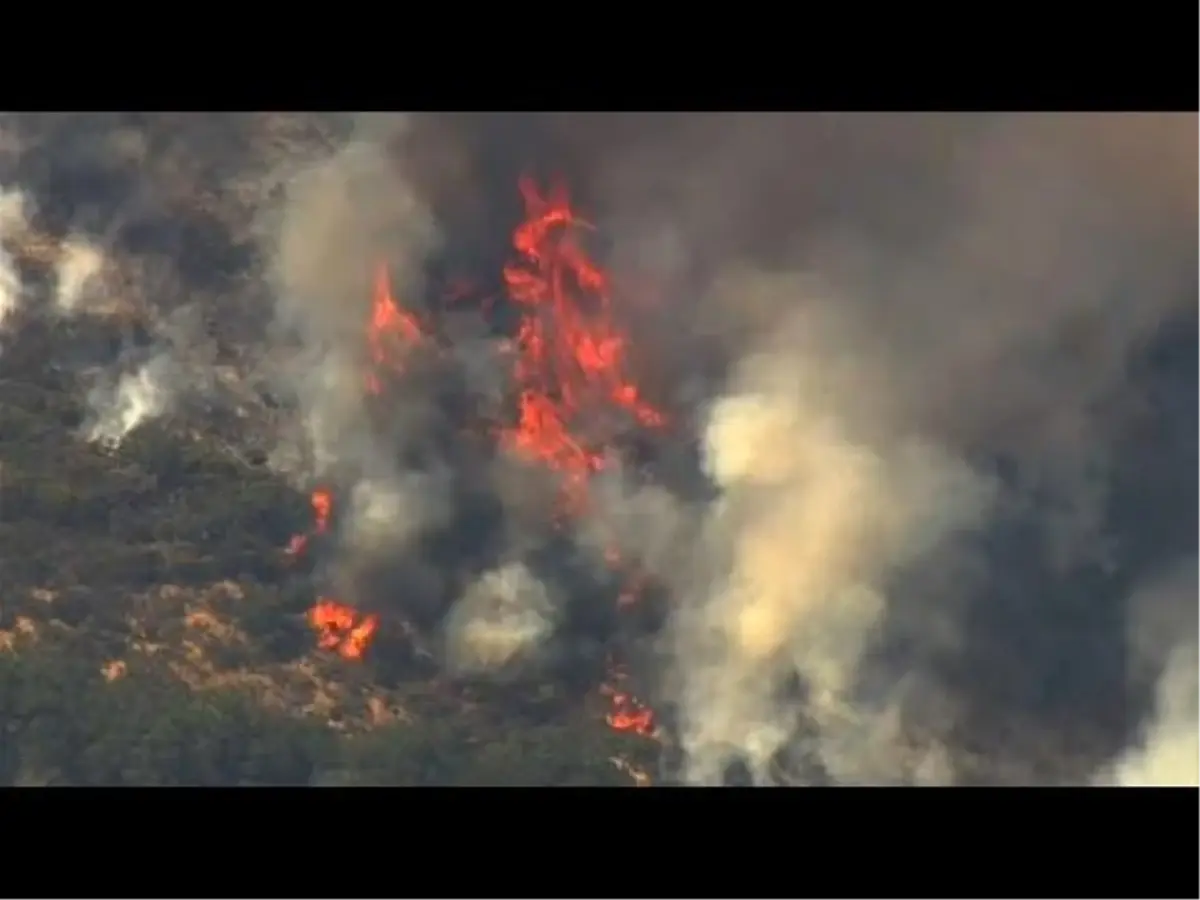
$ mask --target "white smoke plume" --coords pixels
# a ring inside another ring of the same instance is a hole
[[[20,275],[11,254],[3,247],[3,242],[19,234],[26,226],[26,201],[24,193],[18,190],[0,188],[0,328],[16,312],[22,301],[22,287]]]
[[[347,545],[362,551],[385,550],[389,547],[406,545],[418,536],[423,527],[444,521],[447,513],[445,506],[445,491],[436,473],[414,472],[397,473],[393,471],[378,477],[365,476],[355,483],[350,493],[345,527],[343,533]]]
[[[87,400],[92,413],[91,422],[85,428],[85,439],[111,449],[119,447],[129,434],[145,423],[167,413],[176,397],[174,386],[178,377],[177,368],[171,355],[164,353],[155,356],[131,372],[123,373],[114,384],[98,385],[89,392]]]
[[[95,286],[106,262],[101,251],[90,243],[80,238],[70,238],[61,246],[55,274],[56,279],[54,303],[60,314],[70,316],[79,313],[88,300],[89,291]]]
[[[0,329],[20,307],[22,287],[20,276],[10,255],[0,246]]]
[[[370,452],[362,416],[365,378],[364,335],[372,293],[372,280],[381,263],[390,264],[394,291],[401,299],[420,289],[419,267],[436,236],[431,216],[412,193],[396,165],[378,142],[355,141],[292,177],[276,231],[275,275],[279,299],[277,308],[281,325],[298,333],[304,351],[296,367],[304,380],[292,385],[303,412],[315,469],[319,474],[351,455]],[[349,447],[361,438],[367,441],[356,450]]]
[[[804,677],[810,696],[809,711],[821,733],[819,755],[827,771],[841,783],[878,781],[898,775],[874,758],[896,749],[877,746],[877,737],[862,726],[856,682],[862,657],[883,616],[889,577],[955,531],[977,523],[988,502],[989,487],[945,452],[914,439],[874,441],[852,419],[864,406],[835,374],[837,350],[812,317],[801,317],[784,339],[743,360],[726,394],[713,403],[704,436],[705,465],[722,493],[706,525],[705,554],[727,561],[725,570],[704,587],[697,607],[683,610],[675,644],[680,667],[682,738],[692,769],[689,777],[702,783],[718,782],[726,765],[740,758],[760,779],[793,730],[794,704],[777,704],[777,688],[791,670]],[[880,714],[893,698],[877,698]]]
[[[733,360],[735,375],[706,420],[705,462],[722,495],[705,524],[701,553],[672,581],[683,602],[675,623],[676,691],[694,781],[715,782],[724,764],[739,756],[760,774],[797,723],[801,708],[776,697],[780,673],[794,667],[808,684],[819,758],[838,782],[943,781],[956,777],[938,738],[989,717],[986,682],[1004,644],[1014,672],[1050,663],[1012,658],[1030,641],[973,631],[1010,589],[1039,599],[1044,610],[1019,627],[1037,629],[1039,647],[1068,649],[1072,633],[1054,618],[1073,601],[1063,585],[1019,586],[1026,565],[1064,574],[1082,566],[1109,565],[1109,480],[1139,388],[1130,383],[1130,362],[1166,324],[1195,307],[1195,116],[768,116],[586,117],[564,114],[539,120],[544,137],[584,172],[628,273],[658,284],[654,301],[632,309],[653,375],[678,397],[699,395],[722,359]],[[988,510],[1035,510],[1036,546],[1014,570],[995,569],[963,532],[989,523]],[[644,502],[636,515],[608,511],[657,554],[671,532],[691,534],[668,503],[656,520]],[[889,689],[881,690],[870,649],[878,637],[904,646]],[[818,275],[834,287],[821,296],[783,283],[779,273]],[[927,661],[958,656],[957,682],[940,675]],[[971,472],[981,459],[990,473],[1000,460],[1017,475],[996,480]],[[911,569],[929,594],[899,600]]]
[[[948,737],[987,713],[985,677],[972,672],[1012,638],[970,631],[1016,576],[1043,563],[1058,573],[1105,561],[1109,477],[1131,407],[1130,359],[1195,298],[1195,117],[1143,116],[673,116],[613,118],[563,115],[540,120],[541,137],[573,165],[620,260],[656,284],[655,299],[629,305],[632,350],[681,409],[682,428],[694,417],[716,501],[670,497],[665,489],[609,491],[603,516],[625,526],[618,543],[668,583],[675,612],[669,630],[681,731],[693,782],[714,783],[735,759],[766,781],[774,755],[811,724],[814,756],[838,783],[945,782],[956,778]],[[535,146],[516,118],[444,116],[401,121],[432,142],[424,173],[385,139],[358,140],[292,181],[278,234],[279,319],[300,338],[303,375],[292,378],[313,474],[373,485],[380,502],[353,500],[347,534],[378,535],[393,521],[410,546],[442,482],[433,478],[414,492],[380,486],[406,483],[396,450],[419,447],[438,417],[434,395],[418,376],[406,381],[389,410],[393,429],[381,442],[362,399],[363,327],[376,263],[391,262],[394,293],[408,307],[420,305],[419,267],[439,241],[429,197],[439,198],[438,223],[470,218],[490,190],[511,195],[516,172],[493,173],[497,157]],[[523,575],[490,576],[463,592],[447,632],[447,659],[465,669],[502,665],[545,638],[544,586]],[[994,568],[973,540],[1002,514],[1039,507],[1028,561]],[[1050,623],[1064,602],[1051,585],[1031,623],[1043,646],[1071,647],[1070,630]],[[515,478],[500,485],[506,521],[519,530],[527,501]],[[943,677],[929,659],[951,657],[967,675]],[[798,675],[809,702],[783,697],[790,672]],[[876,649],[890,640],[902,649],[883,663]],[[812,274],[832,286],[815,292]]]
[[[548,588],[522,563],[512,563],[486,573],[470,585],[453,609],[446,623],[446,657],[451,669],[461,672],[490,672],[508,666],[532,653],[552,633],[556,623],[556,608]]]
[[[1155,679],[1153,708],[1133,744],[1112,767],[1098,778],[1099,783],[1126,786],[1200,786],[1200,654],[1198,648],[1200,617],[1196,563],[1195,559],[1136,591],[1132,601],[1133,631],[1131,638],[1134,672],[1151,674]]]
[[[274,449],[271,463],[305,490],[316,480],[334,487],[338,511],[339,553],[334,565],[347,603],[361,602],[366,583],[376,584],[375,570],[393,564],[416,539],[442,523],[449,509],[446,480],[433,463],[420,465],[401,462],[405,448],[423,448],[438,411],[420,377],[408,377],[387,395],[388,416],[383,428],[371,414],[366,381],[376,363],[367,356],[367,332],[377,273],[386,265],[396,303],[413,309],[422,290],[421,266],[439,236],[430,212],[412,190],[401,167],[376,128],[370,137],[357,136],[330,154],[290,174],[283,203],[270,230],[277,326],[283,348],[293,351],[281,366],[280,385],[294,403],[301,424]],[[404,131],[404,117],[388,120],[388,134]],[[409,583],[394,593],[407,595],[421,591]]]

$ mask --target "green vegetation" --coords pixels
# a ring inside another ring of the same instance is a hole
[[[26,785],[628,785],[653,759],[655,743],[609,730],[595,698],[564,697],[547,685],[515,688],[453,686],[396,672],[403,648],[356,665],[317,651],[303,615],[313,599],[313,586],[279,552],[289,533],[307,527],[308,501],[267,471],[233,460],[217,442],[170,432],[166,424],[147,425],[115,453],[99,451],[59,422],[80,420],[78,391],[9,371],[0,358],[0,661],[0,783]]]
[[[601,740],[578,746],[586,725],[527,728],[486,728],[464,715],[409,722],[394,721],[364,730],[340,732],[318,717],[269,707],[247,687],[195,689],[152,658],[104,665],[86,636],[64,630],[44,638],[12,641],[0,657],[0,718],[4,731],[0,747],[0,783],[22,785],[560,785],[621,785],[630,781],[605,755],[620,738],[592,734]]]
[[[20,180],[37,202],[34,230],[4,243],[31,287],[56,263],[61,233],[87,208],[105,224],[104,248],[115,270],[98,313],[71,320],[36,315],[37,300],[9,322],[0,349],[0,784],[631,784],[657,745],[607,728],[598,697],[564,696],[547,685],[471,687],[437,682],[427,661],[405,644],[403,622],[386,621],[371,656],[358,665],[318,651],[303,615],[315,598],[309,575],[279,552],[291,534],[309,526],[308,498],[228,447],[257,423],[254,415],[233,425],[236,435],[210,433],[217,423],[171,417],[136,430],[114,454],[81,440],[87,372],[150,340],[154,325],[184,306],[201,313],[186,347],[207,359],[238,360],[261,332],[267,311],[259,255],[264,176],[324,153],[348,132],[346,116],[263,113],[232,116],[121,115],[21,118],[19,140],[0,149],[39,161]]]

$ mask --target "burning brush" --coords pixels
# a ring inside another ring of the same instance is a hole
[[[585,253],[580,234],[592,227],[573,212],[565,191],[559,187],[543,195],[532,181],[523,178],[519,185],[527,213],[511,237],[516,257],[502,270],[505,295],[519,315],[514,334],[507,343],[508,371],[516,407],[510,421],[489,422],[486,430],[498,448],[516,458],[554,474],[558,487],[553,526],[560,527],[587,511],[590,478],[610,465],[617,432],[596,425],[624,419],[649,430],[665,427],[665,415],[646,400],[626,370],[627,339],[612,317],[609,277]],[[365,392],[379,397],[390,380],[403,379],[411,351],[432,337],[430,326],[400,305],[393,295],[387,265],[378,264],[365,340],[368,369],[362,378]],[[379,620],[337,600],[321,596],[309,612],[309,622],[318,635],[318,646],[353,661],[362,658],[378,629]],[[645,735],[655,732],[655,714],[636,699],[626,686],[627,670],[613,663],[610,681],[602,690],[612,706],[607,720],[614,729]],[[286,552],[297,557],[308,550],[311,536],[329,532],[333,492],[321,487],[311,494],[314,522],[311,534],[294,536]],[[645,586],[645,578],[626,569],[615,548],[604,555],[623,583],[613,601],[622,608],[632,604]]]

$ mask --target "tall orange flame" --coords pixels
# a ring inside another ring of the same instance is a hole
[[[561,188],[542,196],[532,182],[523,178],[519,185],[526,205],[526,219],[512,235],[518,258],[503,270],[508,298],[523,312],[514,343],[516,356],[512,373],[519,393],[517,424],[501,432],[502,443],[523,457],[556,471],[562,477],[564,511],[577,512],[586,504],[587,478],[606,465],[605,434],[587,439],[580,432],[584,419],[606,406],[620,408],[643,426],[661,426],[663,415],[642,399],[639,389],[624,371],[626,340],[612,320],[608,276],[586,256],[579,233],[592,227],[573,212]]]
[[[626,371],[627,340],[613,319],[609,277],[587,255],[581,238],[592,226],[574,212],[563,189],[540,192],[534,182],[523,178],[518,185],[525,204],[525,217],[511,236],[517,258],[503,269],[504,292],[521,315],[513,341],[512,377],[517,393],[515,421],[497,429],[501,446],[523,459],[553,471],[560,478],[560,516],[571,516],[586,510],[589,478],[607,465],[614,435],[608,416],[614,409],[638,426],[656,428],[664,425],[664,415],[646,400]],[[370,368],[365,377],[365,391],[376,396],[384,391],[384,378],[403,374],[410,351],[425,338],[419,319],[395,301],[386,264],[378,264],[365,339]],[[322,596],[307,614],[319,647],[353,661],[361,659],[378,629],[379,620],[337,600]],[[601,689],[612,705],[607,721],[615,729],[646,735],[655,733],[655,714],[622,685],[627,676],[621,667],[612,665],[610,682]],[[628,567],[614,549],[605,555],[613,569],[623,572],[624,584],[617,599],[618,607],[632,603],[645,586],[645,578]],[[329,530],[333,494],[321,487],[312,494],[313,535]],[[308,548],[309,534],[294,536],[286,551],[295,557]],[[458,288],[451,300],[461,299],[463,291]]]

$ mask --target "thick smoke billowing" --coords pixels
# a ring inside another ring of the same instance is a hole
[[[587,667],[617,648],[684,761],[669,777],[704,785],[746,778],[758,783],[1197,783],[1196,384],[1196,117],[1185,115],[422,115],[361,117],[353,135],[270,172],[238,173],[236,189],[260,198],[283,184],[283,203],[262,213],[269,284],[275,322],[265,346],[222,361],[211,337],[221,285],[197,293],[185,267],[170,189],[136,188],[104,222],[83,203],[55,200],[121,174],[127,188],[158,158],[164,171],[189,167],[190,151],[151,154],[133,127],[96,117],[70,140],[66,120],[48,129],[67,147],[61,155],[27,152],[0,198],[0,319],[8,351],[41,298],[79,354],[53,362],[76,370],[89,411],[81,437],[115,446],[154,419],[230,413],[267,433],[265,406],[246,372],[273,380],[273,466],[303,488],[334,488],[336,529],[317,572],[346,601],[425,628],[452,675],[506,677],[540,667]],[[440,302],[434,282],[447,273],[469,277],[477,299],[494,295],[520,209],[516,180],[523,173],[562,176],[596,230],[590,247],[612,273],[635,379],[668,416],[668,429],[636,435],[636,454],[617,440],[609,469],[595,477],[587,514],[553,528],[554,478],[498,449],[481,424],[511,413],[511,308]],[[377,397],[365,390],[366,324],[381,262],[398,303],[431,324]],[[611,551],[652,585],[634,609],[618,616]],[[138,309],[144,333],[88,341],[84,325]],[[123,276],[109,250],[127,225],[143,253]],[[46,289],[22,281],[12,257],[50,270]],[[221,129],[198,123],[186,144],[214,140]]]
[[[1168,425],[1157,450],[1138,437],[1170,407],[1195,415],[1196,131],[1194,116],[627,115],[373,117],[357,139],[293,180],[275,241],[280,325],[298,348],[291,376],[304,427],[278,455],[298,473],[347,485],[346,555],[405,555],[404,581],[346,576],[366,594],[437,594],[445,608],[447,662],[463,671],[506,665],[553,636],[580,566],[603,579],[597,546],[610,538],[664,585],[670,614],[656,645],[657,703],[672,713],[690,781],[715,784],[738,764],[760,783],[828,778],[840,783],[1090,780],[1102,768],[1124,783],[1158,777],[1195,783],[1195,644],[1130,648],[1140,583],[1195,548],[1195,423]],[[536,483],[510,461],[447,457],[455,418],[450,386],[482,405],[497,405],[498,345],[482,327],[463,327],[454,373],[417,362],[389,399],[386,427],[374,419],[362,392],[363,330],[377,260],[389,262],[398,300],[421,310],[427,267],[447,262],[495,275],[515,213],[515,178],[525,168],[562,170],[605,237],[640,378],[669,408],[675,427],[651,467],[659,479],[609,474],[596,485],[597,504],[560,552],[570,576],[531,561],[544,541]],[[448,528],[463,530],[464,481],[498,505],[487,560],[451,553],[413,575],[417,545]],[[1132,479],[1150,452],[1187,486],[1155,509],[1137,498],[1155,488]],[[1061,735],[1082,729],[1090,745],[1068,762],[1048,762]],[[1132,775],[1166,752],[1191,763],[1172,775]],[[981,752],[1006,728],[1020,733],[1012,746]],[[1192,587],[1162,602],[1195,610]],[[1158,695],[1137,680],[1151,666]]]
[[[349,139],[242,179],[285,188],[280,203],[259,210],[273,322],[264,345],[219,366],[211,335],[221,284],[195,294],[174,262],[161,282],[147,274],[174,253],[171,202],[145,189],[128,202],[154,213],[135,277],[118,279],[105,222],[102,237],[43,240],[34,256],[52,272],[44,297],[54,322],[79,337],[81,317],[146,309],[143,336],[128,329],[77,366],[90,414],[81,436],[113,446],[155,418],[237,410],[244,421],[267,414],[244,375],[268,378],[280,420],[269,462],[302,489],[333,488],[336,528],[317,571],[346,602],[418,623],[455,677],[507,677],[531,669],[592,664],[618,645],[684,763],[668,776],[691,783],[1197,783],[1197,147],[1195,115],[417,114],[361,117]],[[511,310],[502,302],[445,304],[437,294],[445,273],[469,277],[476,299],[498,295],[524,174],[563,176],[580,211],[597,226],[588,246],[614,276],[616,316],[628,334],[632,374],[670,423],[663,431],[621,435],[581,517],[551,526],[555,478],[497,448],[483,423],[511,413]],[[367,322],[382,263],[398,304],[430,324],[428,336],[403,349],[378,397],[366,390]],[[0,191],[0,324],[23,321],[38,292],[22,284],[10,253],[32,225],[22,191]],[[63,165],[83,186],[97,169],[139,173],[154,155],[127,139],[98,142],[85,127]],[[652,585],[635,610],[618,617],[611,551]],[[79,234],[78,210],[66,210],[54,234]],[[51,176],[29,153],[28,177]],[[163,168],[184,166],[187,153],[164,156]],[[5,349],[22,336],[6,326]]]
[[[295,333],[305,350],[292,375],[299,380],[298,397],[304,411],[305,440],[315,475],[322,476],[338,465],[351,465],[383,478],[392,461],[379,456],[365,421],[364,392],[365,335],[372,296],[372,279],[382,259],[390,264],[395,292],[406,298],[420,291],[421,263],[433,247],[436,233],[430,212],[420,203],[378,143],[356,142],[340,150],[333,158],[318,162],[293,179],[285,208],[281,211],[275,271],[279,289],[281,326]],[[412,415],[417,416],[420,398],[414,391]]]
[[[546,588],[524,565],[518,563],[485,573],[467,589],[452,611],[447,623],[447,660],[453,668],[462,671],[496,671],[519,659],[521,655],[537,649],[552,632],[555,625],[556,608]]]
[[[792,671],[802,675],[808,690],[808,712],[819,729],[821,763],[838,782],[890,779],[905,774],[872,758],[879,750],[859,724],[860,717],[884,713],[893,697],[871,698],[877,709],[861,710],[855,683],[863,658],[883,618],[890,575],[935,547],[943,537],[980,522],[990,485],[944,451],[900,434],[872,445],[871,428],[858,428],[854,420],[863,406],[837,374],[838,356],[850,352],[813,317],[797,313],[772,341],[738,363],[726,393],[713,403],[704,435],[705,466],[722,494],[708,516],[705,552],[726,562],[697,598],[685,596],[675,643],[682,691],[682,739],[697,780],[718,782],[734,750],[760,779],[793,731],[794,703],[778,703],[774,693]],[[799,311],[807,298],[795,296]]]

